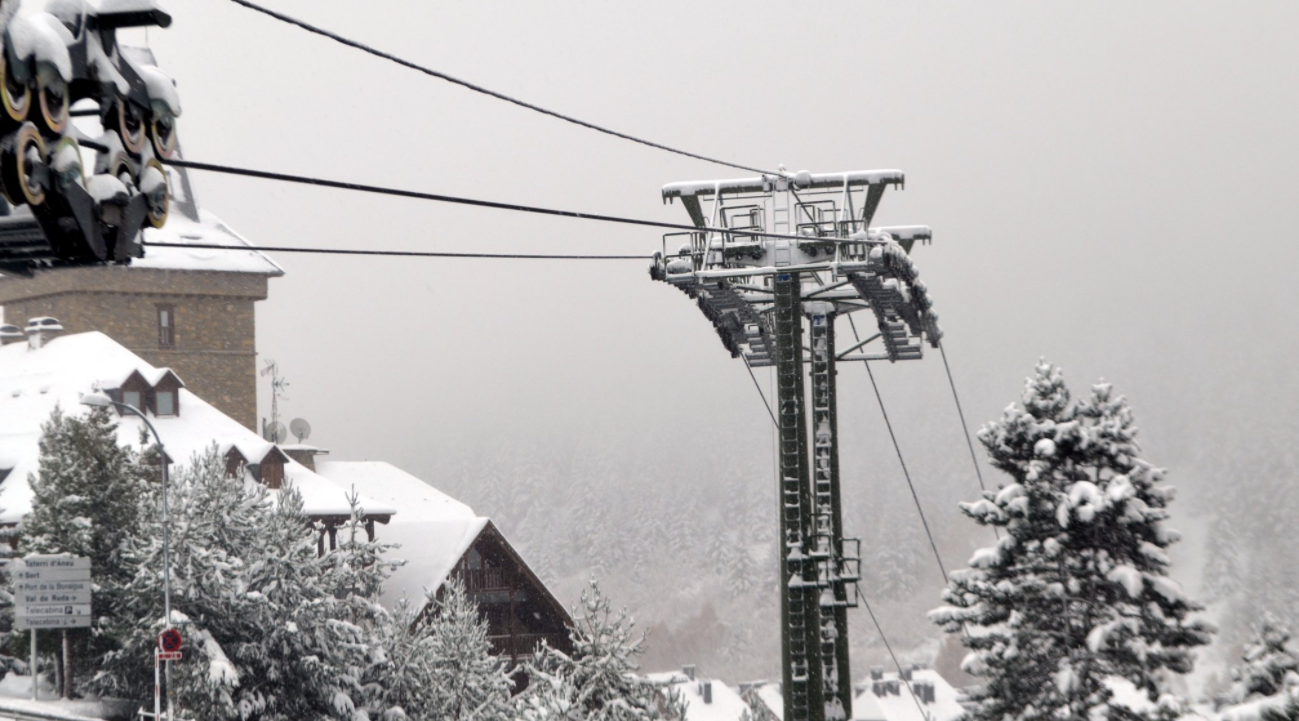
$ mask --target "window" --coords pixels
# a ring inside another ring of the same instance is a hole
[[[260,464],[261,482],[270,489],[275,490],[282,488],[284,477],[284,468],[282,462],[273,462],[267,461]]]
[[[123,391],[122,396],[122,403],[133,407],[142,411],[141,402],[141,395],[139,391]]]
[[[156,416],[172,416],[176,415],[175,406],[175,394],[171,391],[157,391],[155,395],[156,411]]]
[[[174,347],[175,343],[175,313],[174,306],[166,305],[157,306],[158,312],[159,347]]]

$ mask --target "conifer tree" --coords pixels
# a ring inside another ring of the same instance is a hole
[[[1252,698],[1274,696],[1299,684],[1299,662],[1287,647],[1290,637],[1290,631],[1268,613],[1255,627],[1253,640],[1246,646],[1242,659],[1244,663],[1232,671],[1233,681],[1232,695],[1238,703]]]
[[[74,683],[64,685],[79,688],[79,679],[94,668],[99,656],[117,646],[115,639],[103,632],[124,588],[131,582],[131,574],[122,562],[121,555],[125,540],[138,532],[139,497],[149,494],[146,478],[157,474],[157,469],[148,470],[130,448],[118,445],[117,425],[109,408],[93,408],[85,416],[66,416],[57,406],[41,430],[38,471],[27,479],[33,491],[32,511],[25,517],[19,541],[19,554],[66,554],[89,557],[97,589],[92,599],[92,629],[71,631]]]
[[[1208,642],[1213,626],[1187,617],[1200,608],[1169,578],[1167,549],[1179,536],[1165,525],[1174,490],[1162,484],[1164,472],[1140,459],[1132,411],[1123,397],[1115,397],[1109,384],[1096,384],[1087,398],[1074,403],[1058,368],[1042,361],[1027,382],[1021,405],[1008,407],[1000,420],[984,427],[978,434],[994,466],[1011,476],[1000,489],[960,508],[974,521],[1005,530],[997,545],[977,551],[966,569],[953,573],[943,598],[948,605],[931,612],[931,618],[952,633],[968,632],[963,641],[972,651],[963,665],[985,682],[973,695],[975,721],[1031,721],[1051,719],[1131,718],[1136,712],[1113,704],[1108,679],[1123,678],[1161,702],[1159,716],[1173,707],[1175,699],[1162,694],[1161,672],[1187,673],[1193,668],[1192,648]]]
[[[428,654],[431,658],[429,684],[434,696],[431,718],[472,718],[484,721],[503,721],[511,716],[511,693],[513,685],[500,660],[492,655],[486,624],[480,619],[477,604],[471,600],[460,582],[452,580],[444,586],[441,598],[430,598],[432,607],[421,623]]]
[[[516,699],[520,717],[526,721],[549,721],[556,718],[571,721],[647,721],[684,718],[684,705],[678,694],[636,676],[637,666],[633,659],[642,652],[645,636],[633,633],[634,624],[625,609],[615,614],[593,578],[573,614],[574,626],[569,630],[575,653],[571,656],[545,645],[527,669],[529,688]]]

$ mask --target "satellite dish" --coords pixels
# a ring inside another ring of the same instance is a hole
[[[275,421],[268,428],[269,437],[266,439],[273,443],[281,443],[288,439],[288,435],[287,430],[282,422]]]
[[[298,418],[291,421],[289,428],[292,434],[298,438],[298,443],[302,443],[310,436],[311,430],[311,425],[304,419]]]

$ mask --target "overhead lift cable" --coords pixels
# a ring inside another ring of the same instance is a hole
[[[481,259],[528,259],[551,260],[647,260],[653,256],[633,255],[586,255],[564,254],[529,254],[438,252],[359,249],[339,249],[311,247],[238,246],[209,244],[155,242],[144,242],[144,247],[163,247],[193,249],[205,249],[235,251],[248,250],[267,252],[375,256],[418,257]]]
[[[906,464],[872,371],[868,361],[865,366],[887,429],[910,491],[922,524],[945,584],[949,584],[948,575],[925,515],[915,487]],[[849,320],[855,338],[860,338],[850,315]]]
[[[416,71],[548,116],[608,135],[683,156],[736,169],[768,175],[781,175],[774,172],[717,159],[682,150],[624,133],[548,109],[401,58],[380,50],[246,0],[230,0],[237,4],[302,29]]]
[[[980,489],[986,493],[986,488],[977,457],[959,399],[948,360],[945,351],[945,345],[940,341],[938,345],[954,400],[961,426],[970,454]],[[995,538],[1000,539],[999,531],[997,526],[991,526]]]
[[[277,181],[447,203],[603,222],[696,232],[710,232],[744,236],[791,240],[807,242],[808,236],[768,233],[760,231],[710,227],[665,222],[493,201],[355,183],[177,159],[162,161],[176,167]],[[79,141],[81,145],[97,149],[104,147],[93,142]]]

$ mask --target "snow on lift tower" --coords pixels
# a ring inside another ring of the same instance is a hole
[[[905,183],[900,170],[814,174],[806,171],[741,179],[671,183],[662,189],[664,201],[681,200],[697,230],[665,234],[650,269],[651,278],[670,284],[693,298],[729,353],[753,367],[775,366],[778,386],[776,415],[780,440],[782,627],[782,689],[787,721],[851,718],[852,684],[848,654],[847,609],[857,605],[861,542],[843,536],[838,473],[835,367],[837,361],[921,359],[925,340],[936,347],[942,337],[929,295],[909,254],[916,242],[930,242],[932,233],[926,226],[870,227],[886,188]],[[858,311],[873,314],[878,332],[842,351],[835,349],[835,318]],[[805,406],[802,373],[805,344],[810,354],[811,404]],[[878,340],[877,353],[863,350]],[[803,318],[807,317],[808,338],[804,341]]]
[[[0,201],[0,271],[23,274],[45,267],[127,262],[144,254],[139,239],[144,226],[160,227],[166,222],[170,200],[167,175],[160,160],[172,157],[177,150],[176,119],[181,110],[174,82],[157,68],[117,45],[116,32],[119,28],[169,26],[172,18],[152,0],[102,0],[97,7],[84,0],[47,0],[42,11],[19,14],[20,0],[0,0],[0,177],[5,197],[15,210]],[[96,116],[104,134],[90,139],[70,121],[73,116]],[[97,150],[92,173],[85,169],[79,139]]]

